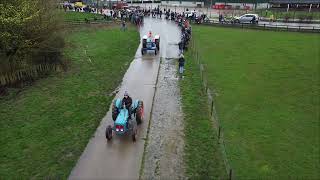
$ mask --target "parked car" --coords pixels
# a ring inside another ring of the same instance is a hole
[[[260,17],[256,14],[245,14],[239,17],[234,17],[233,22],[236,23],[247,23],[258,24],[259,18]],[[251,20],[255,19],[254,20],[254,21]]]

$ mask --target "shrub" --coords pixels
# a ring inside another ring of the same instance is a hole
[[[64,41],[60,31],[62,25],[59,16],[57,12],[56,5],[54,0],[3,0],[3,2],[0,6],[0,50],[0,85],[4,86],[28,79],[32,79],[44,71],[48,71],[50,66],[45,67],[44,65],[49,65],[59,63],[61,62],[61,51],[64,45]],[[38,65],[42,65],[41,69]]]

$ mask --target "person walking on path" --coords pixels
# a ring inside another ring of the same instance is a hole
[[[183,54],[184,48],[184,41],[182,40],[178,43],[179,49],[179,54]]]
[[[178,60],[179,64],[179,73],[182,74],[183,74],[184,70],[184,66],[185,62],[184,55],[182,54],[180,54],[180,56]]]

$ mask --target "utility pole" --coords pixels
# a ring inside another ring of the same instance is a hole
[[[212,1],[214,0],[210,0],[210,17],[211,19],[211,14],[213,3]]]
[[[312,4],[310,4],[309,11],[310,14],[312,8]]]
[[[255,11],[257,8],[257,0],[255,0]]]

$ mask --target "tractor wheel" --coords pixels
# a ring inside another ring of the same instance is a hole
[[[106,129],[106,138],[109,142],[112,138],[112,128],[110,124]]]
[[[112,117],[113,121],[115,121],[118,115],[119,114],[118,109],[115,104],[115,103],[114,101],[112,108]]]
[[[139,126],[142,122],[144,114],[144,108],[143,101],[139,101],[138,104],[138,106],[136,110],[136,121]]]

